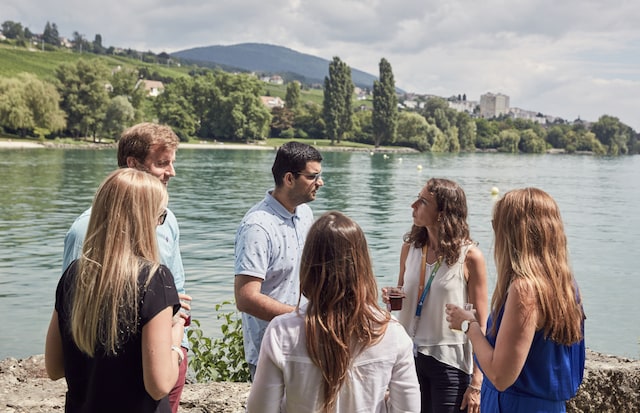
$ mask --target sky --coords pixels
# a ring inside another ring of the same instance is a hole
[[[274,0],[229,0],[225,1],[177,0],[3,0],[0,9],[0,21],[12,20],[41,34],[47,21],[56,23],[60,35],[71,38],[76,31],[91,42],[100,33],[103,45],[146,51],[169,53],[196,47],[245,43],[266,43],[282,46],[329,60],[337,56],[351,67],[378,76],[381,57],[388,60],[393,70],[396,86],[408,92],[446,97],[465,94],[468,100],[479,101],[482,94],[490,92],[509,95],[511,106],[572,120],[597,121],[601,115],[614,116],[640,133],[640,2],[636,0]]]

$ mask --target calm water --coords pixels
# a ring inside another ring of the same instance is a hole
[[[325,186],[312,206],[316,215],[331,209],[341,210],[356,220],[366,232],[380,286],[396,283],[401,236],[411,225],[411,202],[430,176],[447,177],[460,182],[468,196],[472,237],[478,241],[488,261],[490,294],[495,281],[490,219],[494,200],[489,191],[495,185],[503,193],[509,189],[526,186],[537,186],[549,192],[559,203],[568,233],[572,264],[583,293],[587,316],[586,333],[588,347],[596,351],[637,358],[640,354],[640,329],[635,308],[640,290],[640,278],[636,272],[640,222],[640,157],[603,158],[555,155],[462,154],[458,155],[392,154],[386,159],[380,154],[327,152],[323,164]],[[55,287],[59,278],[64,234],[76,216],[89,206],[97,185],[115,166],[115,151],[30,149],[0,151],[0,357],[23,357],[43,352],[46,331],[53,306]],[[274,155],[272,151],[245,151],[206,149],[181,149],[178,154],[177,175],[170,183],[170,206],[178,218],[181,229],[181,246],[187,278],[187,291],[193,295],[193,317],[200,320],[207,336],[219,336],[219,326],[214,310],[214,304],[233,299],[233,245],[235,229],[247,209],[262,198],[266,189],[272,185],[270,170]]]

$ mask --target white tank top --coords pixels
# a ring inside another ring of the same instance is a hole
[[[464,263],[467,251],[474,244],[467,244],[462,247],[458,261],[449,267],[444,260],[435,275],[424,303],[413,339],[420,353],[433,357],[441,362],[461,370],[469,374],[473,372],[472,348],[464,333],[449,329],[445,311],[445,304],[451,303],[462,307],[468,300],[468,294],[467,283],[464,276]],[[398,312],[397,317],[408,333],[412,336],[416,319],[415,314],[420,295],[423,291],[418,292],[420,275],[422,249],[411,246],[405,263],[404,286],[406,297],[403,303],[403,308]],[[426,286],[435,263],[426,267],[425,282]]]

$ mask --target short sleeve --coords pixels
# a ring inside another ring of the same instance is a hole
[[[148,285],[142,291],[140,310],[140,318],[141,326],[143,326],[163,310],[167,307],[173,307],[173,314],[176,314],[180,308],[180,304],[178,295],[172,275],[167,266],[161,265],[151,279]]]
[[[240,274],[252,276],[264,279],[269,267],[269,259],[270,239],[266,230],[260,225],[253,223],[243,223],[239,229],[236,237],[235,254],[235,264],[234,269],[236,275]]]

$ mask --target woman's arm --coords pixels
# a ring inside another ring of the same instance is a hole
[[[142,358],[144,385],[146,390],[154,400],[159,400],[168,395],[177,382],[179,370],[179,357],[178,352],[172,350],[172,345],[179,347],[184,333],[184,317],[173,317],[173,308],[170,306],[161,311],[142,327]]]
[[[539,310],[534,298],[527,288],[517,288],[522,281],[516,280],[510,285],[505,305],[504,313],[495,344],[495,348],[490,345],[478,323],[471,323],[467,335],[472,342],[475,354],[485,375],[499,391],[503,391],[514,383],[521,371],[528,355],[537,327],[539,315]],[[448,304],[447,309],[448,319],[452,328],[459,328],[461,321],[468,318],[469,313],[458,307]]]
[[[270,324],[266,330],[261,344],[260,355],[254,380],[251,386],[246,408],[247,413],[279,413],[281,404],[284,397],[285,386],[283,373],[279,366],[275,363],[275,355],[277,338],[275,338]],[[310,389],[310,394],[314,393],[315,389]]]
[[[464,269],[467,282],[469,301],[473,305],[476,312],[476,317],[483,333],[486,331],[486,322],[488,315],[488,298],[487,283],[486,262],[482,253],[479,248],[473,246],[467,251]],[[482,386],[483,375],[477,364],[474,362],[471,384],[472,388],[467,389],[462,403],[461,408],[467,407],[469,413],[475,413],[479,412],[480,402],[478,389]]]
[[[401,250],[399,268],[399,273],[397,286],[403,286],[404,284],[404,275],[406,267],[406,262],[411,244],[404,242],[402,243]]]
[[[421,400],[420,395],[420,390],[416,374],[414,357],[413,352],[413,342],[406,333],[402,329],[398,349],[399,353],[397,362],[394,366],[390,382],[388,386],[389,390],[389,397],[387,403],[390,412],[419,412]],[[387,332],[389,335],[389,330],[394,326],[389,325]]]
[[[401,250],[400,258],[399,271],[397,286],[399,287],[404,286],[404,276],[406,265],[406,261],[410,247],[409,243],[404,242],[402,245]],[[382,290],[382,299],[385,304],[389,302],[388,294],[385,287]]]
[[[59,329],[58,314],[56,310],[54,310],[50,321],[46,338],[45,349],[45,365],[47,373],[50,379],[57,380],[65,376],[64,367],[64,358],[61,334]]]

